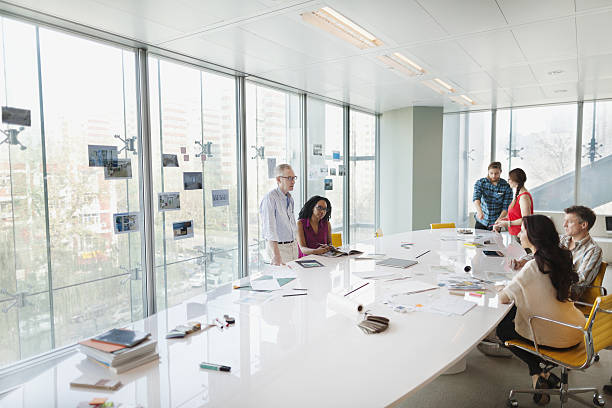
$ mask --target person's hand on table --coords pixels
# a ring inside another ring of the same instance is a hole
[[[277,266],[284,265],[280,256],[280,255],[278,256],[274,256],[271,261],[271,264]]]
[[[319,255],[319,254],[323,254],[329,251],[332,248],[328,245],[324,244],[320,244],[320,247],[314,250],[313,253]]]

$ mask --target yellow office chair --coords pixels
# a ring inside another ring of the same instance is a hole
[[[511,390],[507,402],[508,407],[518,407],[518,402],[512,398],[517,393],[537,394],[560,395],[561,407],[570,398],[587,406],[591,405],[580,398],[575,394],[593,392],[593,405],[598,406],[605,406],[605,401],[597,388],[568,388],[568,372],[573,369],[580,370],[588,368],[592,363],[597,352],[612,345],[612,295],[596,298],[586,323],[584,327],[576,326],[546,318],[535,316],[530,317],[529,322],[535,346],[529,343],[518,340],[505,341],[506,346],[519,348],[536,355],[547,361],[562,367],[561,384],[559,389],[531,389]],[[565,326],[569,326],[581,331],[584,335],[583,342],[568,350],[561,350],[540,349],[537,344],[537,337],[532,323],[534,319],[542,320]]]
[[[434,223],[430,224],[430,228],[433,229],[456,228],[455,227],[455,223],[451,223]]]
[[[333,247],[338,248],[342,246],[342,234],[340,233],[332,233],[331,236],[331,241]]]
[[[593,304],[598,296],[603,296],[607,295],[607,290],[602,285],[608,263],[602,261],[600,269],[594,280],[591,285],[587,286],[587,288],[582,294],[580,298],[580,302],[589,304],[589,305]],[[589,306],[577,305],[577,307],[586,315],[590,314],[591,309]]]

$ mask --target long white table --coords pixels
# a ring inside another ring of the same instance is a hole
[[[233,289],[228,285],[133,324],[134,329],[149,331],[159,342],[160,363],[151,363],[115,377],[77,352],[24,384],[0,400],[0,407],[73,407],[96,396],[106,396],[115,403],[141,405],[145,407],[320,407],[393,406],[461,360],[507,313],[509,305],[499,305],[495,294],[491,293],[478,300],[480,304],[462,316],[449,316],[426,312],[397,313],[381,302],[391,286],[410,280],[437,283],[436,273],[430,271],[430,265],[452,265],[459,273],[468,264],[476,274],[485,271],[509,271],[503,258],[484,257],[481,248],[467,248],[462,241],[442,241],[441,236],[457,236],[454,229],[417,231],[378,238],[355,245],[366,253],[382,253],[389,257],[412,259],[427,250],[432,251],[418,258],[419,264],[407,269],[393,269],[397,276],[412,276],[405,280],[386,282],[375,280],[350,296],[368,305],[367,309],[391,319],[389,329],[382,334],[366,335],[356,326],[355,320],[333,311],[327,307],[328,292],[344,294],[364,281],[354,276],[355,272],[379,269],[372,260],[314,257],[327,267],[307,269],[291,264],[298,277],[286,287],[309,289],[306,296],[283,297],[261,304],[235,303],[238,299],[249,296],[250,292]],[[166,340],[164,335],[176,325],[193,320],[209,322],[226,314],[236,317],[236,326],[222,330],[215,328],[180,339]],[[71,388],[68,382],[85,373],[104,378],[119,378],[125,385],[116,392],[91,391]],[[412,295],[416,302],[426,303],[438,296],[444,296],[447,288]],[[198,364],[203,361],[228,365],[232,368],[230,373],[201,370]],[[522,250],[515,244],[503,247],[504,254],[516,256]],[[401,248],[401,242],[415,243],[410,249]],[[484,239],[494,239],[495,233],[485,233]]]

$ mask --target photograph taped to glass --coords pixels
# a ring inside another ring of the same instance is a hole
[[[193,222],[191,219],[190,221],[186,221],[173,223],[173,235],[175,240],[190,238],[194,236],[193,226]]]

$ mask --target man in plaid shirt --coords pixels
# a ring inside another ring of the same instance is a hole
[[[482,229],[491,230],[496,221],[507,216],[507,210],[512,200],[512,190],[506,180],[500,178],[501,172],[501,162],[491,162],[488,167],[488,177],[482,178],[477,181],[474,186],[473,201],[476,207],[475,224],[475,229]]]

